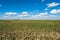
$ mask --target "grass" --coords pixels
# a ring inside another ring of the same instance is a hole
[[[0,20],[0,40],[60,40],[60,20]]]

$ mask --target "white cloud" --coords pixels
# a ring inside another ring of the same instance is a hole
[[[53,2],[45,5],[48,5],[46,6],[48,7],[43,10],[48,10],[48,8],[55,7],[59,5],[60,5],[60,3]]]
[[[19,14],[20,13],[12,12],[6,12],[4,16],[3,14],[3,17],[0,19],[10,19],[8,20],[13,19],[26,19],[27,16],[29,16],[28,12],[23,12]]]
[[[18,16],[29,16],[28,12],[23,12]]]
[[[7,12],[4,14],[9,15],[16,15],[18,13],[14,12]]]
[[[33,15],[34,16],[30,17],[30,19],[37,20],[55,20],[60,19],[58,18],[54,15],[47,15],[43,16]]]
[[[31,15],[31,17],[36,17],[47,16],[49,14],[46,12],[42,13],[36,14],[35,15]]]
[[[54,9],[50,11],[51,14],[55,14],[60,13],[60,9]]]
[[[40,13],[39,15],[41,16],[45,16],[49,14],[46,12],[44,13]]]
[[[41,13],[34,15],[31,16],[30,19],[38,20],[42,20],[47,18],[48,17],[48,13],[46,12],[42,13]]]
[[[49,14],[46,12],[42,13],[40,13],[34,16],[45,16]]]
[[[2,17],[2,19],[6,19],[7,21],[7,19],[11,20],[12,19],[16,19],[16,17],[18,13],[14,12],[6,12]]]
[[[48,7],[54,7],[59,5],[59,3],[54,2],[46,5],[48,5]]]

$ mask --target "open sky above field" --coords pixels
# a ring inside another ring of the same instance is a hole
[[[37,20],[60,20],[60,0],[0,0],[0,19],[21,19],[25,20],[23,19],[27,20],[25,19],[34,20],[32,19]]]

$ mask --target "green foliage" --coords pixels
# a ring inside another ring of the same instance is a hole
[[[60,35],[60,20],[0,20],[0,38],[1,40],[20,40],[21,39],[21,40],[36,40],[37,39],[38,40],[39,39],[40,40],[41,39],[41,40],[44,40],[44,37],[47,40],[53,39],[53,40],[59,40],[59,38],[57,38],[58,35]],[[48,36],[46,37],[47,34]],[[43,39],[40,38],[42,37]],[[53,36],[53,37],[50,37]],[[43,35],[43,34],[45,34]],[[50,35],[52,35],[50,36]],[[55,36],[54,36],[55,35]],[[56,35],[57,35],[57,36]],[[56,36],[56,37],[55,36]],[[60,36],[59,36],[60,37]],[[55,38],[54,37],[55,37]]]

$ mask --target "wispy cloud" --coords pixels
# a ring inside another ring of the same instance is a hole
[[[59,3],[54,2],[46,5],[48,5],[48,9],[50,7],[54,7],[59,5]]]
[[[60,3],[53,2],[45,5],[47,5],[47,8],[44,9],[47,10],[48,10],[48,8],[54,7],[60,5]]]
[[[42,0],[42,4],[44,1],[46,0]]]

